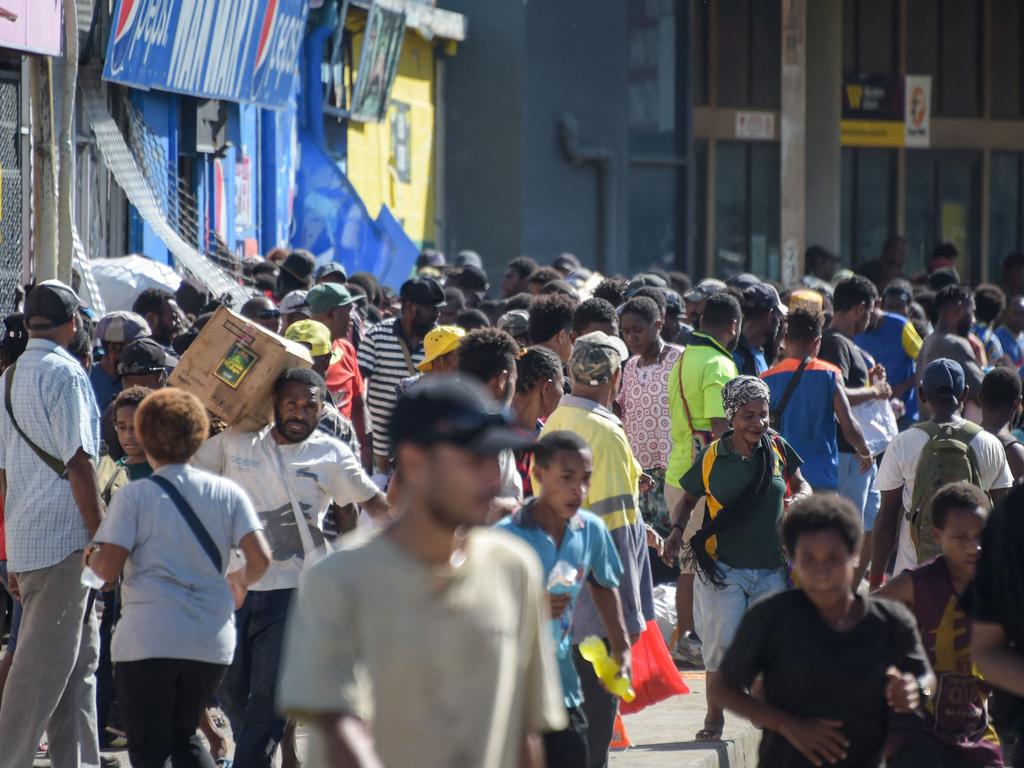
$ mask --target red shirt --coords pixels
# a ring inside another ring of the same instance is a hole
[[[340,359],[327,369],[326,383],[328,391],[334,396],[336,405],[339,411],[348,418],[352,418],[352,406],[354,398],[362,396],[365,388],[363,379],[357,363],[357,354],[353,345],[347,339],[338,339],[333,342],[333,349],[342,352]]]

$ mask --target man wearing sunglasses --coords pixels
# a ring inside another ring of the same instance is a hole
[[[282,313],[267,296],[258,296],[247,301],[240,309],[241,315],[273,333],[281,334]]]

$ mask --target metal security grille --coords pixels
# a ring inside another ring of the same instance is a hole
[[[20,147],[20,84],[16,74],[0,71],[0,317],[10,314],[14,309],[22,271],[22,161]]]

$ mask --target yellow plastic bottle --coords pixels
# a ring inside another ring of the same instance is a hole
[[[635,699],[635,692],[628,677],[619,677],[620,666],[609,654],[604,642],[598,636],[588,636],[579,645],[579,649],[582,656],[593,665],[596,674],[610,692],[628,703]]]

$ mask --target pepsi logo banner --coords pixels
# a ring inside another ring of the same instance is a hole
[[[256,104],[267,108],[284,108],[288,103],[298,71],[307,11],[307,0],[116,0],[103,75],[106,80],[138,88],[168,91],[201,97]]]

